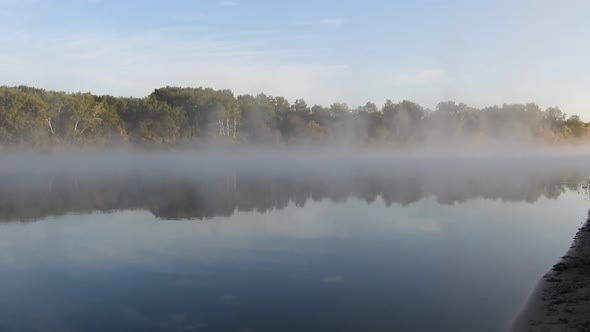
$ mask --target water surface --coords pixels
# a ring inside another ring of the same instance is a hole
[[[39,174],[10,170],[11,176],[3,176],[0,198],[0,331],[471,331],[498,331],[507,328],[539,278],[566,250],[588,207],[578,184],[587,178],[582,168],[557,165],[532,168],[528,165],[492,166],[482,161],[466,167],[403,167],[399,165],[344,168],[327,167],[285,172],[255,172],[238,168],[199,173],[188,171],[164,173],[151,169],[128,168],[98,172],[73,172],[61,169]]]

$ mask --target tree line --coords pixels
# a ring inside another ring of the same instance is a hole
[[[325,144],[347,144],[363,146],[409,146],[444,140],[473,142],[492,140],[506,140],[539,143],[556,143],[571,140],[581,140],[589,137],[589,126],[576,115],[568,116],[557,107],[550,107],[544,110],[534,103],[496,105],[483,108],[477,108],[452,101],[441,102],[432,111],[406,99],[396,103],[388,99],[381,107],[371,101],[354,109],[344,103],[335,103],[327,107],[318,105],[309,106],[302,98],[290,103],[285,97],[261,94],[235,96],[232,91],[201,88],[163,87],[143,98],[99,96],[88,93],[69,93],[44,90],[26,86],[12,87],[1,86],[0,91],[0,146],[53,147],[71,145],[118,146],[122,144],[145,146],[173,146],[198,143],[318,145]]]

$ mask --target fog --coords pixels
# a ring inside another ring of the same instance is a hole
[[[142,152],[128,150],[55,153],[22,152],[4,155],[0,168],[0,221],[31,221],[48,216],[97,211],[132,210],[138,209],[147,210],[160,219],[207,219],[217,216],[230,216],[237,211],[266,211],[283,208],[291,204],[303,206],[310,201],[330,200],[341,203],[353,197],[371,203],[379,199],[390,204],[409,205],[432,196],[441,204],[458,204],[471,199],[488,199],[519,202],[533,202],[541,197],[556,198],[567,190],[581,190],[580,184],[588,179],[590,172],[587,168],[590,156],[578,151],[522,150],[515,148],[497,152],[481,150],[456,151],[432,150],[414,150],[395,153],[373,150],[260,151],[188,151]]]

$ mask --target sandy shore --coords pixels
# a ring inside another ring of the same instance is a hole
[[[525,331],[590,331],[590,210],[589,217],[585,225],[578,230],[573,243],[566,255],[542,278],[532,295],[526,307],[516,320],[512,330],[516,332]]]

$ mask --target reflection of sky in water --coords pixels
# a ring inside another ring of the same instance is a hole
[[[0,228],[0,331],[126,331],[130,330],[161,331],[441,331],[496,331],[506,326],[523,303],[538,279],[566,250],[587,206],[580,196],[568,192],[555,200],[543,198],[534,203],[507,203],[477,199],[462,204],[441,205],[429,197],[407,207],[387,206],[379,200],[371,205],[354,198],[343,204],[326,201],[308,203],[303,210],[291,204],[286,208],[267,212],[236,212],[231,218],[215,217],[206,221],[163,221],[144,211],[132,211],[47,218],[41,222],[2,224]]]

